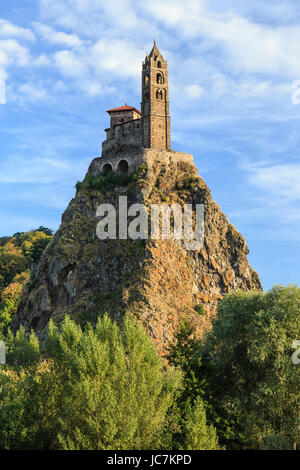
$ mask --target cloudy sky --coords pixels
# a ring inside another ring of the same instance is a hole
[[[0,0],[0,139],[1,149],[0,172],[0,236],[28,230],[43,225],[57,230],[63,212],[73,194],[76,180],[82,180],[92,158],[99,155],[108,119],[105,110],[126,103],[139,107],[141,62],[155,39],[169,64],[172,135],[172,149],[193,153],[199,172],[211,189],[213,196],[229,219],[246,238],[250,249],[249,261],[260,275],[266,289],[277,283],[300,283],[300,203],[300,12],[298,0],[184,0]]]

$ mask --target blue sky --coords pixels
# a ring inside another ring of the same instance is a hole
[[[246,238],[250,249],[249,262],[259,272],[265,289],[274,284],[300,283],[299,257],[300,225],[300,131],[300,11],[298,1],[232,0],[113,0],[0,0],[0,139],[1,149],[0,172],[0,236],[28,230],[43,225],[57,230],[62,213],[73,196],[75,182],[83,178],[93,157],[99,156],[108,120],[105,110],[126,103],[139,107],[141,63],[154,40],[168,61],[171,108],[172,149],[193,153],[200,174],[208,184],[215,199],[229,219]]]

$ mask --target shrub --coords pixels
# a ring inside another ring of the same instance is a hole
[[[196,306],[195,307],[196,312],[200,315],[203,315],[204,313],[204,308],[202,304],[199,304]]]
[[[122,186],[126,187],[130,183],[136,181],[139,177],[137,173],[133,173],[129,175],[127,174],[119,174],[112,171],[105,175],[93,176],[89,175],[85,178],[84,182],[77,182],[76,187],[77,191],[86,188],[86,189],[91,190],[91,189],[100,191],[104,195],[108,192],[113,190],[117,186]]]

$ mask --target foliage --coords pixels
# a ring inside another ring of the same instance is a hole
[[[261,450],[292,450],[292,447],[286,440],[283,436],[279,434],[277,435],[270,435],[272,434],[265,436],[264,441],[263,439],[263,444],[260,449]]]
[[[199,177],[188,177],[176,183],[176,187],[181,190],[184,189],[192,189],[197,186],[197,185],[199,182]]]
[[[43,231],[36,231],[32,232],[28,232],[24,235],[23,240],[21,244],[21,248],[29,264],[39,261],[43,252],[48,244],[52,238],[52,236],[47,234]]]
[[[200,315],[203,315],[204,313],[204,308],[202,304],[199,304],[196,306],[195,307],[196,312]]]
[[[204,365],[199,373],[205,373],[208,379],[210,391],[217,414],[222,416],[222,423],[215,423],[224,442],[230,441],[230,447],[258,448],[268,436],[280,435],[282,440],[293,446],[299,438],[300,368],[291,361],[293,351],[292,344],[294,340],[300,338],[300,289],[295,286],[277,286],[265,293],[236,291],[227,295],[218,307],[218,315],[208,336],[202,352]],[[225,429],[224,422],[230,423],[229,429]]]
[[[195,335],[193,327],[187,319],[184,319],[180,324],[177,332],[172,343],[170,345],[168,349],[168,359],[170,364],[175,367],[180,367],[184,376],[184,390],[182,391],[180,399],[184,403],[188,402],[192,404],[198,396],[204,396],[204,391],[206,383],[205,377],[199,379],[199,374],[196,375],[201,364],[200,347],[200,343],[195,339]]]
[[[0,326],[5,337],[8,364],[0,368],[0,449],[120,449],[137,449],[220,450],[225,443],[227,448],[238,449],[287,450],[299,447],[300,366],[291,361],[294,340],[300,338],[300,289],[295,286],[276,286],[267,293],[234,291],[227,295],[220,304],[212,329],[203,340],[197,340],[189,320],[182,321],[173,342],[167,350],[168,368],[163,362],[150,339],[128,316],[120,326],[106,315],[99,319],[95,328],[88,324],[84,330],[67,316],[59,329],[50,321],[46,339],[40,344],[33,331],[29,337],[22,328],[14,336],[7,328],[16,310],[28,272],[14,273],[11,283],[3,288],[0,307]],[[36,240],[46,240],[38,235],[20,236],[17,243],[6,242],[0,249],[33,260],[32,247]],[[116,296],[115,291],[104,294]],[[33,245],[23,243],[29,239]]]
[[[133,321],[127,318],[121,329],[106,316],[99,320],[95,329],[90,326],[84,331],[66,316],[60,331],[50,322],[47,338],[41,356],[38,342],[34,334],[28,340],[23,330],[19,331],[15,338],[10,332],[7,337],[8,357],[9,366],[2,368],[0,376],[0,424],[1,448],[8,449],[142,449],[159,447],[164,425],[165,415],[179,386],[180,375],[172,369],[166,370],[151,341],[142,329],[134,325]]]
[[[17,310],[22,294],[22,288],[29,278],[30,274],[29,270],[32,264],[39,261],[44,250],[48,244],[52,237],[52,231],[44,227],[40,227],[39,229],[25,233],[21,232],[16,233],[13,237],[4,237],[0,240],[4,243],[0,243],[0,335],[5,332],[13,317]]]
[[[169,411],[167,436],[170,443],[170,448],[193,450],[220,450],[215,428],[206,422],[206,414],[205,405],[203,399],[206,387],[206,381],[205,377],[200,377],[198,372],[201,365],[200,344],[195,338],[194,331],[188,320],[184,319],[181,323],[173,342],[168,349],[168,357],[169,363],[182,371],[184,387],[177,392],[176,399],[172,407]]]
[[[0,247],[0,273],[3,279],[3,287],[7,286],[12,282],[15,275],[23,272],[28,269],[28,263],[21,249],[12,242],[14,241],[8,241],[5,245]]]
[[[12,283],[2,290],[0,305],[0,335],[4,333],[10,323],[13,316],[17,311],[18,306],[21,298],[23,287],[22,283]]]
[[[0,246],[4,246],[9,240],[10,242],[10,238],[12,237],[5,236],[4,237],[0,237]]]
[[[188,411],[185,424],[185,440],[184,444],[183,449],[188,450],[221,450],[221,447],[219,445],[216,430],[213,425],[209,425],[207,424],[205,407],[203,402],[199,396],[195,402],[193,407]]]
[[[40,226],[40,227],[34,230],[32,230],[29,232],[18,232],[13,235],[13,237],[2,237],[8,239],[7,241],[9,241],[9,239],[13,238],[15,244],[19,246],[20,246],[25,236],[29,233],[42,232],[47,235],[49,236],[53,236],[54,231],[53,230],[43,226]],[[1,238],[0,240],[1,242]]]
[[[0,288],[2,283],[3,287],[5,287],[11,283],[16,275],[27,271],[30,267],[31,263],[38,262],[44,250],[52,237],[49,233],[52,232],[48,229],[41,226],[41,230],[37,230],[24,233],[17,233],[2,245],[0,245]]]
[[[53,236],[54,232],[53,230],[43,226],[41,226],[34,231],[38,232],[42,232],[49,236]]]
[[[113,190],[117,186],[127,186],[131,182],[137,179],[137,174],[135,173],[129,175],[127,174],[121,174],[115,173],[112,171],[105,175],[101,175],[96,177],[90,175],[86,177],[83,183],[77,181],[76,188],[78,190],[85,188],[90,190],[93,189],[100,191],[104,195],[108,192]]]

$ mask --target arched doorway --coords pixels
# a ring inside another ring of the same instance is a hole
[[[106,163],[106,165],[105,163],[102,169],[102,173],[105,175],[109,175],[108,174],[113,171],[112,165],[110,163]]]
[[[128,174],[128,162],[126,160],[122,160],[118,163],[117,172],[120,174]]]

